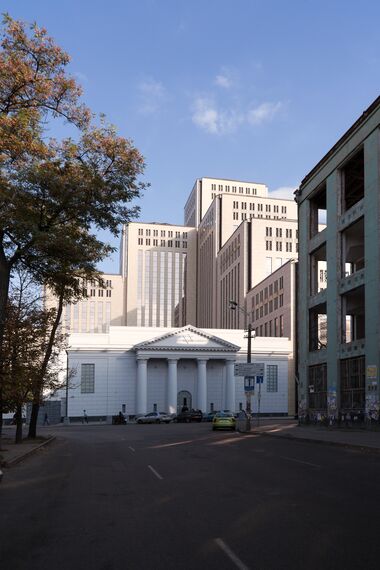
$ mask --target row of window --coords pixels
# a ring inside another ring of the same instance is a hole
[[[353,412],[357,415],[365,411],[366,379],[365,356],[360,356],[355,358],[341,359],[339,363],[339,369],[340,383],[339,381],[340,411]],[[309,407],[312,411],[327,411],[328,407],[327,394],[327,364],[323,363],[317,365],[309,366],[308,371]]]
[[[81,393],[95,393],[95,364],[81,364]],[[278,365],[266,365],[266,392],[278,392]],[[213,411],[214,407],[214,403],[210,403],[210,410]]]
[[[221,258],[221,272],[223,273],[240,255],[240,233],[237,236],[224,252],[222,253]]]
[[[285,242],[285,246],[286,248],[284,251],[288,252],[292,252],[293,251],[293,247],[292,242]],[[276,241],[275,244],[276,246],[275,251],[283,251],[282,246],[284,242]],[[272,249],[272,241],[267,240],[266,243],[266,251],[271,251],[275,249]],[[295,243],[295,252],[298,252],[298,243],[299,242]]]
[[[284,280],[283,276],[276,280],[268,286],[261,290],[256,296],[252,296],[251,303],[252,308],[253,308],[256,300],[256,305],[263,302],[274,295],[277,295],[279,290],[283,290],[284,286]]]
[[[255,218],[259,218],[263,220],[264,216],[263,214],[248,214],[244,212],[243,211],[240,215],[240,219],[243,221],[248,219],[251,220]],[[266,219],[272,219],[276,220],[283,219],[287,219],[283,216],[281,217],[276,215],[270,216],[272,215],[265,215],[265,220]],[[233,220],[239,220],[239,212],[233,212]]]
[[[283,315],[280,316],[266,322],[266,323],[262,324],[255,328],[256,336],[273,337],[284,337],[284,322]]]
[[[155,230],[147,229],[145,231],[145,236],[151,237],[149,236],[158,237],[159,235],[159,230]],[[168,237],[170,238],[174,237],[177,238],[181,238],[181,232],[177,231],[167,230]],[[139,228],[141,229],[138,229],[138,235],[143,237],[144,233],[144,232],[143,228]],[[160,230],[160,237],[166,237],[166,230]],[[182,232],[182,236],[183,239],[187,239],[188,235],[188,233],[186,232]]]
[[[223,192],[228,192],[232,191],[233,193],[237,193],[237,191],[240,193],[244,193],[244,187],[240,187],[227,185],[218,184],[218,191]],[[246,187],[245,189],[245,193],[248,194],[257,195],[257,190],[256,188],[252,188]],[[212,183],[214,184],[211,184],[211,190],[216,192],[217,188],[217,184]]]
[[[258,308],[256,308],[255,315],[252,309],[252,317],[253,321],[255,317],[256,320],[273,312],[273,311],[283,307],[283,293],[278,296],[274,297],[274,299],[262,305]]]
[[[173,240],[169,239],[166,241],[167,240],[162,240],[146,238],[145,241],[145,245],[150,246],[152,240],[152,245],[156,247],[160,246],[161,247],[173,247]],[[181,247],[181,242],[178,240],[174,240],[174,247],[179,248]],[[138,238],[138,245],[144,245],[144,239],[142,238]],[[182,248],[186,249],[187,247],[187,241],[183,241],[182,244]],[[160,245],[159,243],[160,240]]]
[[[271,212],[271,204],[265,204],[265,211],[263,206],[263,204],[259,203],[258,205],[257,203],[257,211],[261,212],[266,211],[264,212]],[[245,202],[233,201],[233,207],[234,209],[238,209],[240,204],[242,210],[247,210],[247,206],[247,202]],[[249,204],[249,208],[248,209],[252,211],[255,211],[255,206],[256,206],[254,202],[250,202]],[[280,206],[274,204],[273,208],[273,212],[275,213],[279,213],[279,210]],[[287,207],[285,206],[281,206],[281,211],[282,215],[287,213]]]
[[[104,291],[106,297],[110,297],[112,296],[112,292],[111,290],[107,290],[99,289],[98,292],[98,297],[103,297],[104,295]],[[88,295],[88,291],[89,290],[85,289],[83,291],[83,296],[86,297],[90,296],[91,297],[95,297],[96,295],[96,289],[90,289],[90,295]]]
[[[98,287],[99,287],[103,289],[106,288],[111,288],[112,286],[112,280],[108,279],[109,280],[104,280],[100,278],[99,280],[91,279],[78,279],[76,280],[78,284],[82,286],[85,291],[89,285],[91,288]]]
[[[275,229],[275,237],[279,238],[283,238],[283,228],[277,228],[273,228],[269,226],[270,227],[266,227],[266,237],[272,237],[272,231],[273,233],[273,238],[274,236],[274,229]],[[285,228],[284,237],[288,238],[288,239],[292,239],[293,235],[293,231],[289,228]],[[298,238],[298,230],[295,230],[295,236],[297,240]]]

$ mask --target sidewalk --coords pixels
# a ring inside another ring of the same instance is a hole
[[[286,425],[282,425],[274,422],[268,425],[258,427],[255,420],[251,431],[265,435],[290,439],[298,439],[318,443],[322,443],[372,451],[380,452],[380,431],[372,431],[363,429],[347,428],[337,428],[314,426],[298,426],[297,421]]]
[[[25,439],[19,444],[14,444],[14,430],[3,430],[3,436],[1,439],[0,462],[0,467],[10,467],[16,464],[45,446],[55,439],[55,436],[48,434],[38,437],[33,441]]]

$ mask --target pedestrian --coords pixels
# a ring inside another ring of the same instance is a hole
[[[48,419],[48,415],[46,412],[44,416],[43,426],[48,425],[50,425],[49,418]]]
[[[87,410],[83,410],[83,415],[82,424],[87,423],[88,425],[88,417],[86,411]]]

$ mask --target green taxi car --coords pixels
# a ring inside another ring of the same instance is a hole
[[[227,429],[236,430],[236,420],[232,412],[219,412],[215,414],[215,415],[212,421],[212,430],[223,429]]]

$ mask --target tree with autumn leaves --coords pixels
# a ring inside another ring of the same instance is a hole
[[[0,406],[4,375],[2,363],[4,358],[3,348],[11,279],[17,268],[25,268],[37,283],[49,285],[59,300],[53,332],[57,327],[63,303],[80,298],[80,289],[76,285],[78,276],[97,275],[96,264],[112,251],[111,247],[97,238],[95,230],[106,229],[117,235],[121,224],[128,222],[138,214],[139,208],[131,204],[132,200],[139,197],[146,185],[139,180],[144,170],[144,159],[130,140],[118,135],[115,128],[107,124],[103,117],[98,122],[90,111],[81,101],[81,89],[67,71],[69,56],[47,35],[47,31],[35,25],[28,26],[5,15],[3,25],[3,32],[0,48]],[[77,137],[59,141],[46,139],[46,127],[60,118],[77,128]],[[44,383],[41,378],[39,394],[33,394],[35,404],[42,396]],[[47,352],[45,360],[47,373],[50,356]],[[54,333],[49,346],[53,352]]]

